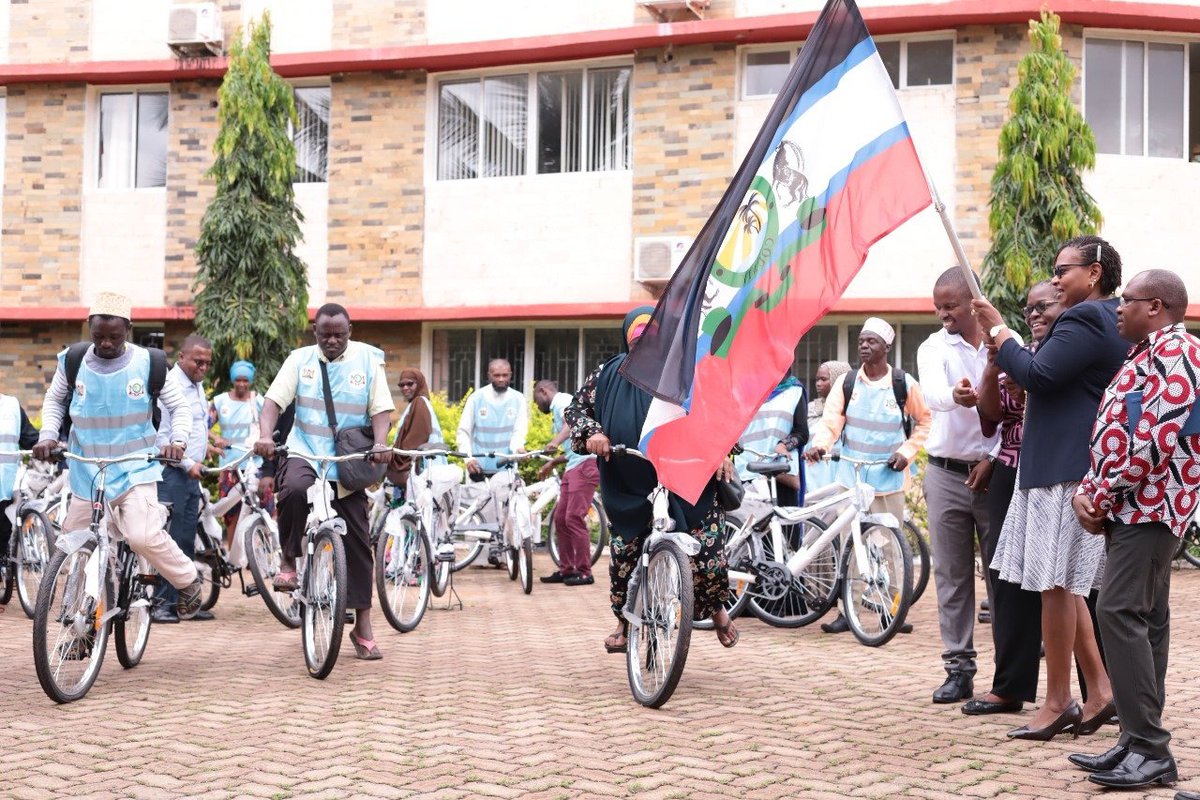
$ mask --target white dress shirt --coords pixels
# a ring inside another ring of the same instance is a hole
[[[183,410],[176,411],[165,404],[162,397],[167,394],[167,387],[174,385],[187,402],[187,413],[191,422],[184,455],[180,462],[180,468],[187,470],[197,463],[203,463],[207,453],[207,436],[209,425],[208,402],[202,383],[193,382],[177,363],[168,373],[163,392],[160,396],[161,418],[157,440],[157,444],[160,448],[169,444],[173,433],[173,421]]]
[[[977,409],[958,406],[953,399],[953,386],[965,377],[973,387],[979,387],[987,361],[987,352],[983,344],[977,349],[957,334],[950,334],[943,328],[930,335],[920,346],[917,354],[918,378],[927,404],[933,413],[932,429],[925,443],[925,448],[931,456],[973,462],[983,459],[992,451],[999,439],[998,434],[991,437],[983,436]]]

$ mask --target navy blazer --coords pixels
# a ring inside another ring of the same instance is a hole
[[[1090,467],[1090,437],[1103,393],[1125,360],[1130,346],[1116,331],[1117,299],[1086,301],[1067,310],[1057,319],[1033,355],[1010,339],[1005,341],[996,356],[996,363],[1022,387],[1028,394],[1020,459],[1020,489],[1045,487],[1064,482],[1081,480]]]

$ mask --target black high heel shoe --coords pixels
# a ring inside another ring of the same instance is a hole
[[[1086,720],[1081,721],[1076,728],[1077,735],[1084,736],[1093,734],[1103,726],[1109,722],[1111,717],[1116,713],[1114,702],[1110,701],[1107,705],[1100,710],[1096,715]]]
[[[1008,731],[1007,736],[1011,739],[1019,739],[1039,741],[1049,741],[1059,734],[1070,730],[1076,739],[1079,734],[1079,727],[1083,720],[1082,708],[1073,700],[1057,719],[1045,727],[1038,729],[1031,729],[1025,726]]]

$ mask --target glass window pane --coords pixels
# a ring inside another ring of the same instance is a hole
[[[777,94],[781,90],[790,69],[791,53],[787,49],[782,51],[754,52],[746,54],[743,81],[743,97]]]
[[[441,84],[439,94],[438,161],[438,180],[478,178],[479,160],[479,114],[482,91],[481,81],[474,80],[465,82],[449,82]]]
[[[1094,132],[1098,153],[1121,153],[1121,95],[1113,88],[1121,86],[1122,42],[1100,39],[1087,39],[1085,43],[1085,98],[1086,120]]]
[[[584,329],[584,358],[582,378],[586,378],[590,372],[621,352],[621,333],[618,326],[615,322],[611,327],[601,328],[590,328]]]
[[[936,324],[925,324],[903,323],[899,332],[901,355],[900,364],[901,368],[916,378],[917,374],[917,355],[920,345],[932,334],[942,327]]]
[[[588,108],[587,169],[591,171],[624,170],[629,168],[629,83],[632,69],[626,68],[595,70],[588,71]]]
[[[525,351],[525,329],[482,329],[480,341],[480,364],[479,385],[487,384],[487,372],[488,364],[492,359],[502,358],[508,360],[513,370],[512,386],[523,391]]]
[[[581,164],[582,87],[583,83],[582,71],[539,74],[537,78],[538,94],[538,173],[579,172]]]
[[[1192,43],[1189,47],[1189,69],[1190,73],[1188,82],[1190,98],[1189,106],[1190,120],[1189,124],[1190,138],[1189,158],[1193,162],[1200,163],[1200,43]]]
[[[166,183],[169,118],[169,102],[167,93],[144,93],[138,95],[138,118],[136,172],[136,187],[163,187]]]
[[[1153,43],[1149,47],[1148,65],[1149,75],[1148,86],[1149,156],[1184,158],[1184,77],[1185,63],[1183,46]]]
[[[1125,136],[1123,153],[1129,155],[1144,155],[1144,119],[1145,105],[1144,101],[1145,85],[1144,75],[1145,59],[1145,47],[1143,43],[1127,41],[1124,45],[1125,127]]]
[[[907,43],[907,86],[949,85],[952,81],[954,40],[946,39],[930,41],[913,41]]]
[[[536,329],[534,335],[534,360],[533,381],[546,379],[555,381],[560,391],[574,394],[577,389],[579,366],[579,331],[576,327],[566,329]]]
[[[128,188],[130,184],[133,152],[132,148],[133,138],[132,126],[134,119],[134,94],[103,94],[100,98],[100,118],[98,172],[98,187],[103,188]]]
[[[876,48],[892,81],[894,88],[900,88],[900,53],[901,43],[898,41],[885,41],[883,42],[876,42]]]
[[[821,363],[837,359],[838,345],[838,327],[834,325],[817,325],[808,331],[797,344],[793,366],[791,372],[804,384],[810,400],[814,398],[816,372]]]
[[[481,176],[486,177],[524,175],[525,164],[528,94],[528,75],[518,75],[484,79],[483,84],[483,108],[481,137],[483,142]]]
[[[328,147],[331,89],[327,87],[307,87],[296,89],[295,94],[297,121],[294,138],[297,168],[295,183],[318,183],[327,181]]]
[[[458,402],[474,385],[473,378],[475,370],[475,351],[477,331],[473,329],[449,329],[433,331],[431,390],[444,392],[451,402]]]

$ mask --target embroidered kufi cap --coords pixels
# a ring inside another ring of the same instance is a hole
[[[132,304],[128,297],[121,294],[110,292],[101,292],[95,295],[87,316],[99,315],[117,317],[132,320],[131,312]]]

